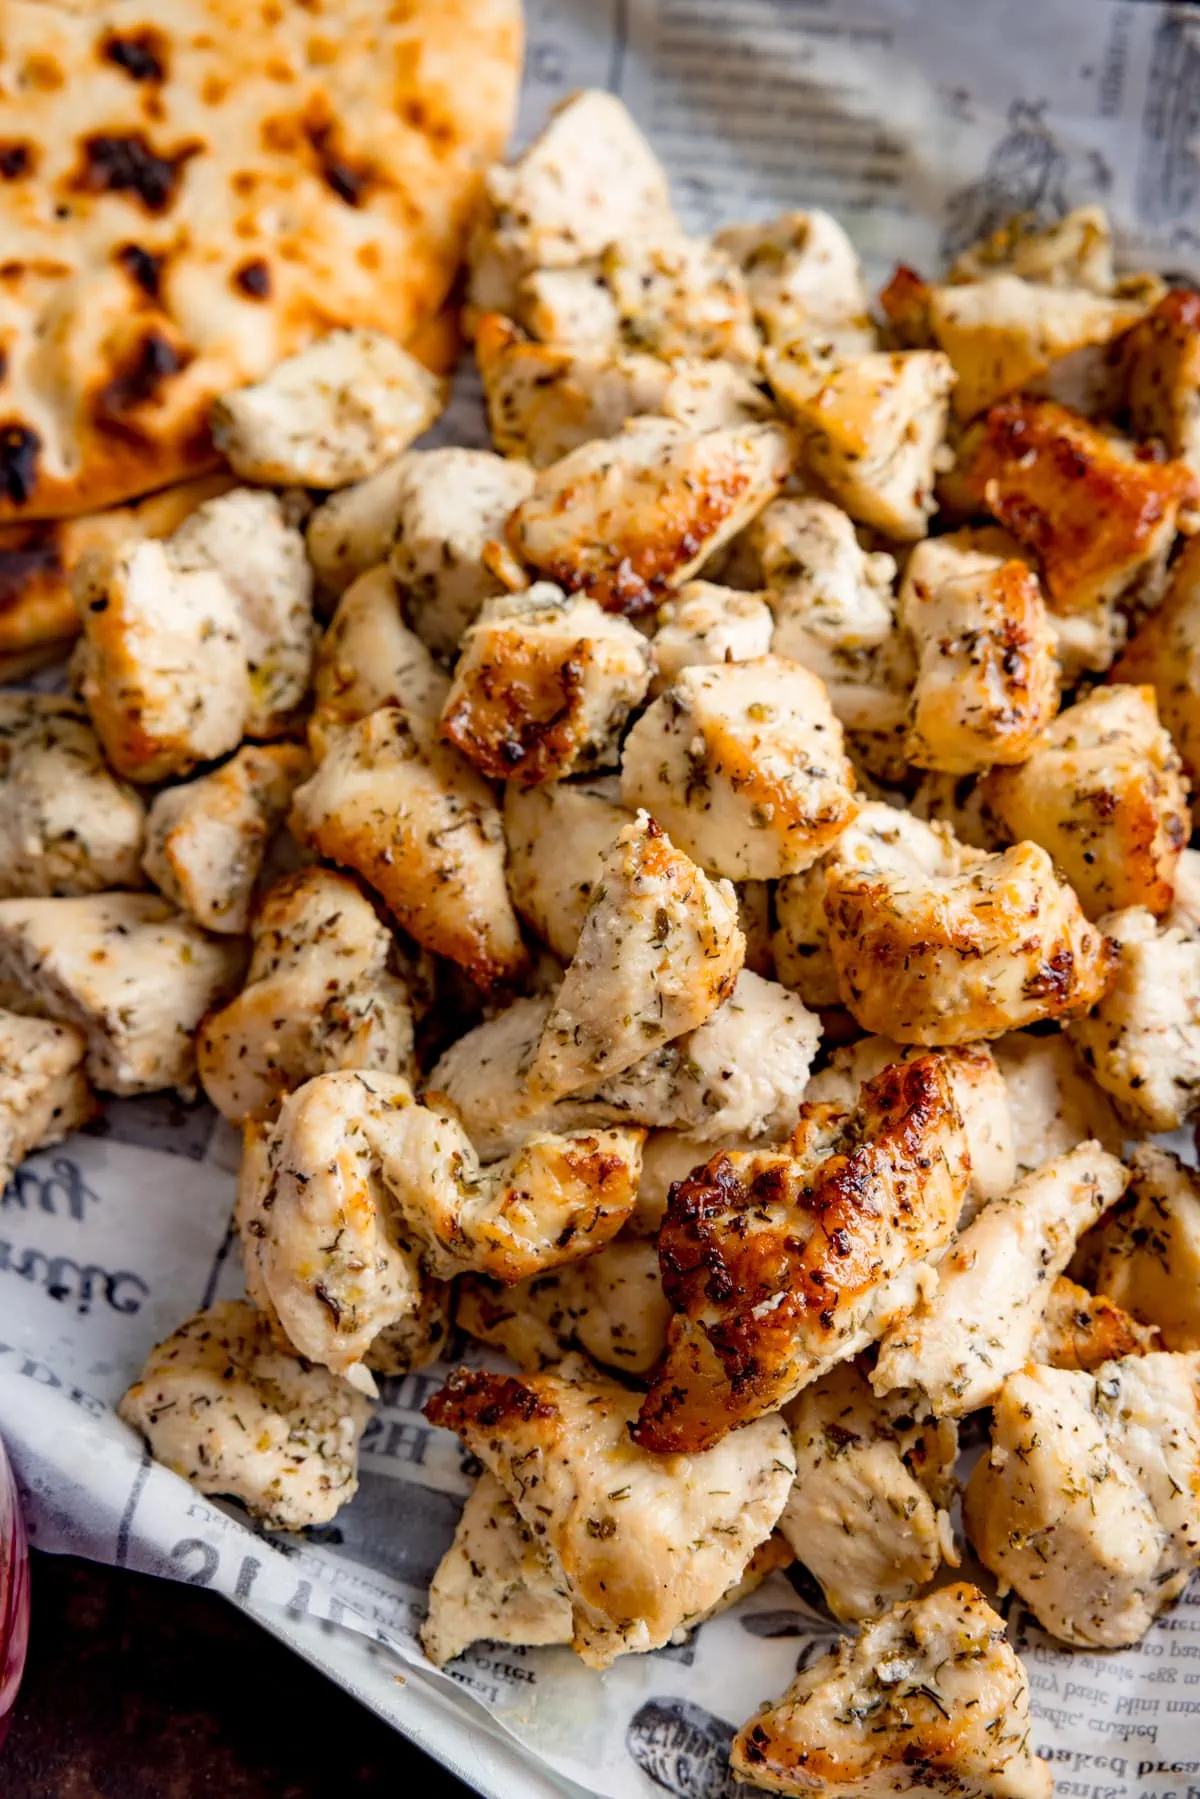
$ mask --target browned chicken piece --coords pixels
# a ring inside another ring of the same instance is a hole
[[[1046,1309],[1034,1339],[1031,1354],[1033,1361],[1055,1368],[1092,1372],[1106,1362],[1133,1355],[1146,1354],[1165,1346],[1157,1328],[1140,1323],[1104,1293],[1095,1294],[1063,1275],[1051,1284]]]
[[[143,884],[140,863],[145,824],[142,796],[111,773],[84,708],[73,700],[45,694],[0,692],[0,897],[65,897]]]
[[[575,782],[554,782],[526,790],[514,783],[505,790],[504,825],[508,856],[507,877],[513,904],[521,917],[561,960],[569,962],[575,953],[585,917],[606,856],[633,815],[619,804],[619,781],[613,776]]]
[[[802,871],[816,861],[858,813],[853,772],[843,749],[843,734],[820,678],[799,664],[772,655],[751,661],[688,668],[653,702],[626,737],[622,758],[622,797],[627,805],[645,807],[681,847],[705,868],[732,879],[766,880]]]
[[[712,882],[643,812],[622,830],[605,858],[582,927],[579,942],[551,1008],[526,1079],[527,1092],[538,1105],[597,1086],[641,1061],[652,1050],[700,1027],[732,993],[744,960],[745,939],[738,925],[736,897],[729,881]]]
[[[355,722],[384,705],[396,705],[434,720],[439,717],[449,689],[449,679],[420,638],[404,623],[394,581],[385,567],[375,567],[354,581],[346,590],[317,649],[314,670],[314,710],[308,726],[311,747],[318,758],[326,751],[337,727]]]
[[[484,987],[515,977],[525,967],[525,952],[505,883],[503,827],[489,788],[466,760],[439,740],[436,724],[414,712],[388,705],[338,732],[316,774],[295,794],[290,823],[295,835],[327,859],[357,871],[382,898],[403,928],[422,946],[461,965]]]
[[[407,452],[385,463],[377,472],[365,480],[334,492],[314,510],[307,522],[305,539],[308,557],[320,587],[326,594],[341,595],[360,577],[387,561],[399,520],[408,467]]]
[[[1156,692],[1159,717],[1170,735],[1192,789],[1194,813],[1200,817],[1200,539],[1188,539],[1172,568],[1166,598],[1139,629],[1112,668],[1113,681],[1151,684]]]
[[[775,620],[763,596],[696,580],[685,583],[675,596],[659,605],[653,644],[654,676],[650,692],[657,695],[689,667],[752,660],[766,656],[771,648]]]
[[[609,610],[634,613],[651,609],[666,592],[685,583],[778,492],[791,469],[795,450],[790,434],[780,426],[767,424],[693,432],[668,419],[643,419],[631,421],[619,435],[580,447],[539,473],[530,496],[517,506],[507,523],[507,543],[519,559],[567,591],[582,591]]]
[[[314,1075],[349,1068],[408,1074],[412,1067],[413,1022],[407,986],[392,934],[350,876],[314,867],[282,880],[266,894],[250,926],[253,946],[244,988],[230,1003],[204,1020],[195,1042],[199,1075],[207,1096],[232,1124],[272,1116],[281,1098]]]
[[[870,305],[857,253],[843,227],[829,213],[816,210],[787,212],[767,221],[728,227],[716,234],[715,243],[734,258],[743,270],[755,316],[770,345],[834,343],[842,353],[865,353],[875,348],[876,336],[869,317]]]
[[[104,1092],[126,1094],[190,1088],[195,1076],[193,1034],[201,1018],[236,988],[245,960],[240,940],[212,938],[155,894],[114,893],[77,898],[0,901],[0,985],[11,1006],[81,1029],[87,1040],[87,1075]]]
[[[1169,290],[1126,339],[1123,346],[1126,382],[1126,400],[1133,428],[1139,436],[1160,439],[1170,453],[1200,475],[1200,295],[1190,289],[1176,288]]]
[[[1134,445],[1114,437],[1053,401],[1025,396],[1002,401],[971,427],[960,444],[956,468],[945,483],[946,500],[968,512],[987,511],[1038,559],[1049,602],[1056,612],[1081,612],[1135,593],[1144,604],[1157,600],[1181,505],[1192,496],[1195,479],[1183,464],[1139,459]]]
[[[904,1603],[804,1667],[781,1700],[762,1708],[735,1737],[730,1758],[737,1777],[776,1793],[830,1799],[881,1799],[881,1795],[954,1795],[958,1799],[1052,1799],[1054,1780],[1050,1767],[1034,1753],[1028,1682],[1020,1661],[1008,1642],[1004,1622],[975,1587],[961,1583]]]
[[[87,1044],[83,1032],[72,1026],[0,1010],[0,1192],[6,1187],[14,1171],[33,1151],[55,1144],[95,1116],[97,1105],[83,1067]]]
[[[729,361],[690,358],[670,363],[671,377],[658,410],[666,417],[696,433],[721,428],[737,428],[779,419],[775,407],[757,378],[757,370]]]
[[[739,264],[713,239],[685,236],[676,229],[616,239],[605,249],[599,266],[615,305],[620,343],[629,351],[647,352],[670,362],[681,358],[722,359],[756,370],[761,349],[746,281]]]
[[[245,1301],[232,1301],[197,1313],[150,1353],[141,1376],[120,1401],[119,1415],[145,1438],[154,1457],[205,1493],[234,1497],[272,1529],[295,1530],[329,1521],[357,1490],[358,1443],[370,1414],[367,1400],[327,1370],[313,1366],[279,1346],[268,1318]]]
[[[650,649],[641,633],[625,619],[606,612],[595,602],[541,582],[520,593],[489,601],[464,635],[441,720],[442,733],[487,777],[529,787],[616,763],[618,738],[631,712],[646,694],[651,674]]]
[[[1107,1094],[1085,1073],[1064,1032],[1047,1035],[1019,1032],[1002,1037],[992,1045],[994,1058],[1007,1090],[1017,1177],[1027,1174],[1057,1156],[1066,1154],[1084,1139],[1097,1139],[1106,1151],[1119,1155],[1126,1133]]]
[[[1075,890],[1088,917],[1141,905],[1159,917],[1172,910],[1177,863],[1191,833],[1187,786],[1172,740],[1159,721],[1153,687],[1119,685],[1098,688],[1059,714],[1043,733],[1020,768],[993,769],[981,786],[981,803],[1003,840],[1032,840],[1047,850]]]
[[[949,277],[955,283],[976,280],[996,272],[1009,272],[1022,278],[1056,287],[1085,288],[1104,296],[1129,286],[1138,292],[1157,278],[1137,275],[1118,280],[1114,268],[1113,229],[1103,206],[1085,204],[1047,225],[1034,213],[1014,214],[991,233],[962,251],[950,266]]]
[[[930,1056],[891,1066],[863,1086],[853,1112],[833,1105],[804,1106],[792,1141],[782,1149],[719,1154],[672,1190],[658,1242],[664,1290],[674,1310],[668,1350],[641,1410],[638,1441],[659,1454],[704,1448],[746,1421],[778,1409],[837,1363],[854,1357],[912,1309],[928,1276],[928,1261],[949,1241],[966,1193],[971,1164],[962,1122],[942,1061]]]
[[[1123,1200],[1082,1242],[1077,1264],[1081,1279],[1160,1335],[1164,1348],[1175,1351],[1200,1351],[1200,1183],[1196,1171],[1160,1145],[1143,1142],[1128,1155],[1129,1185]]]
[[[243,935],[248,926],[250,910],[269,841],[285,820],[295,787],[312,772],[307,750],[293,744],[271,746],[247,745],[217,771],[158,793],[147,815],[143,869],[164,895],[205,929],[221,934]]]
[[[771,646],[776,654],[804,664],[826,682],[835,711],[839,709],[839,690],[883,681],[882,654],[895,633],[894,558],[884,552],[865,552],[849,515],[827,500],[805,495],[772,500],[747,532],[747,546],[757,559],[776,626]]]
[[[783,1419],[760,1419],[726,1444],[666,1461],[640,1448],[631,1436],[638,1395],[591,1371],[582,1358],[570,1357],[554,1371],[518,1378],[460,1368],[425,1408],[430,1422],[455,1430],[505,1488],[557,1576],[560,1572],[573,1608],[573,1648],[590,1667],[605,1668],[619,1655],[666,1645],[677,1630],[708,1611],[744,1573],[756,1549],[767,1540],[789,1493],[796,1463]]]

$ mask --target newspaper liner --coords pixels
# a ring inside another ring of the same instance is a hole
[[[566,1651],[479,1647],[442,1675],[422,1660],[416,1637],[426,1590],[476,1470],[455,1439],[424,1424],[420,1407],[441,1381],[436,1369],[389,1381],[363,1443],[361,1492],[330,1526],[293,1541],[252,1531],[237,1511],[207,1500],[149,1459],[110,1409],[155,1343],[194,1308],[240,1292],[240,1271],[228,1228],[238,1143],[209,1110],[163,1099],[111,1103],[98,1130],[30,1160],[0,1198],[0,1421],[22,1486],[33,1543],[213,1588],[233,1601],[482,1792],[500,1799],[580,1794],[718,1799],[736,1790],[726,1759],[733,1729],[837,1633],[779,1574],[733,1613],[707,1624],[684,1645],[589,1672]],[[1115,219],[1124,266],[1148,265],[1185,280],[1200,276],[1200,13],[1150,0],[1042,0],[1016,18],[1008,0],[528,0],[528,55],[520,134],[528,138],[555,99],[579,85],[612,86],[628,103],[664,158],[683,219],[695,230],[796,205],[825,205],[848,224],[874,276],[900,258],[928,270],[1018,210],[1053,218],[1071,206],[1099,199]],[[1033,1687],[1036,1749],[1053,1761],[1059,1794],[1084,1799],[1200,1799],[1200,1584],[1135,1649],[1114,1655],[1057,1652],[1016,1602],[1006,1608]],[[483,442],[476,391],[468,378],[438,437]]]

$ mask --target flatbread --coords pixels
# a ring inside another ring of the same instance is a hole
[[[206,413],[215,394],[264,376],[283,357],[335,326],[370,326],[406,340],[438,312],[456,270],[483,168],[503,151],[515,105],[521,52],[520,0],[69,0],[0,0],[0,519],[59,517],[94,511],[214,465]]]

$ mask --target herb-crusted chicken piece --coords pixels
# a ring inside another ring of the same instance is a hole
[[[305,539],[308,558],[322,592],[340,596],[363,575],[387,561],[399,520],[408,469],[408,452],[388,461],[367,479],[336,491],[313,511],[307,522]]]
[[[822,859],[801,874],[786,876],[775,884],[773,900],[775,925],[770,942],[777,978],[800,996],[806,1006],[821,1011],[841,1006],[841,995],[829,943],[829,924],[825,909],[826,871]]]
[[[774,623],[771,610],[763,596],[697,580],[688,582],[658,608],[653,645],[654,676],[651,691],[656,694],[674,682],[686,667],[761,659],[771,650]]]
[[[205,1493],[235,1497],[272,1529],[295,1530],[329,1521],[357,1490],[357,1445],[367,1421],[369,1402],[342,1380],[279,1347],[266,1316],[244,1301],[233,1301],[197,1313],[150,1353],[140,1379],[127,1391],[118,1409],[124,1421],[144,1436],[155,1458]]]
[[[1122,1201],[1081,1244],[1078,1265],[1088,1284],[1157,1332],[1166,1350],[1200,1351],[1200,1182],[1195,1171],[1159,1144],[1142,1143],[1129,1154],[1129,1187]]]
[[[6,1186],[15,1170],[33,1150],[53,1145],[90,1120],[98,1109],[83,1067],[87,1045],[83,1033],[72,1026],[0,1010],[0,1192]]]
[[[606,856],[633,815],[619,804],[619,782],[612,776],[587,780],[554,782],[524,790],[516,782],[506,787],[504,809],[508,885],[514,906],[521,917],[564,962],[569,962],[576,950],[585,917]]]
[[[553,1371],[519,1378],[459,1369],[425,1408],[430,1421],[456,1431],[504,1487],[571,1599],[574,1649],[589,1666],[603,1669],[621,1654],[661,1648],[678,1629],[710,1609],[744,1573],[755,1550],[767,1540],[787,1497],[796,1464],[783,1420],[760,1419],[730,1443],[666,1462],[640,1448],[630,1437],[638,1400],[629,1390],[591,1372],[580,1358],[569,1358]]]
[[[745,278],[737,262],[712,239],[685,236],[678,231],[613,240],[602,256],[601,270],[616,307],[620,343],[628,350],[649,353],[670,362],[680,359],[719,359],[756,369],[761,348]]]
[[[1054,1785],[1051,1768],[1034,1753],[1028,1684],[1021,1664],[1008,1641],[1003,1621],[975,1587],[961,1583],[904,1603],[804,1668],[781,1699],[758,1712],[735,1737],[731,1756],[734,1773],[758,1787],[795,1796],[822,1795],[827,1799],[875,1799],[879,1794],[952,1795],[957,1799],[1051,1799]]]
[[[1024,1176],[1054,1158],[1068,1153],[1084,1140],[1097,1140],[1108,1153],[1119,1154],[1126,1134],[1106,1093],[1083,1071],[1064,1031],[1046,1035],[1018,1032],[1007,1035],[991,1044],[993,1056],[1007,1090],[1017,1177]]]
[[[1200,476],[1200,299],[1192,289],[1171,288],[1126,338],[1123,346],[1126,399],[1133,427],[1140,436],[1161,439],[1170,455],[1181,460]]]
[[[384,705],[397,705],[431,719],[439,718],[451,683],[422,640],[404,623],[394,581],[385,567],[375,567],[354,581],[342,596],[317,650],[314,668],[314,708],[307,731],[315,755],[322,756],[339,726],[356,722]]]
[[[1094,1294],[1063,1275],[1052,1282],[1045,1310],[1032,1345],[1031,1360],[1051,1367],[1093,1372],[1105,1362],[1152,1352],[1165,1346],[1157,1329],[1141,1323],[1104,1293]]]
[[[204,1020],[195,1042],[200,1080],[209,1099],[234,1125],[271,1116],[283,1096],[316,1075],[349,1067],[408,1074],[412,1063],[413,1022],[408,990],[393,937],[352,878],[325,868],[311,868],[284,879],[266,894],[251,923],[252,951],[244,988],[230,1003]]]
[[[639,1415],[638,1441],[661,1454],[703,1448],[749,1420],[778,1409],[833,1366],[858,1354],[913,1308],[928,1272],[927,1263],[948,1242],[965,1196],[970,1168],[965,1132],[945,1069],[935,1056],[889,1067],[863,1086],[853,1112],[833,1105],[804,1106],[791,1142],[781,1149],[719,1154],[672,1190],[658,1242],[664,1289],[674,1309],[667,1354]]]
[[[1200,540],[1188,540],[1174,563],[1163,604],[1150,614],[1114,664],[1111,677],[1115,682],[1148,683],[1156,690],[1158,714],[1175,747],[1193,791],[1193,809],[1200,814]]]
[[[771,646],[776,654],[804,664],[826,682],[836,711],[839,687],[878,680],[879,653],[895,631],[895,603],[891,588],[896,569],[894,558],[885,553],[864,551],[848,514],[827,500],[808,496],[773,500],[755,520],[746,537],[759,563],[776,626]]]
[[[71,700],[49,695],[6,691],[0,695],[0,897],[66,897],[143,884],[140,863],[145,823],[144,803],[135,790],[110,772],[84,707]]]
[[[834,345],[848,353],[874,349],[876,335],[869,320],[870,303],[857,253],[842,226],[828,212],[787,212],[765,222],[727,227],[716,235],[715,243],[735,259],[744,273],[754,313],[769,344],[783,346],[799,342]]]
[[[951,282],[974,281],[996,272],[1008,272],[1027,280],[1056,287],[1085,288],[1100,295],[1112,294],[1121,284],[1115,275],[1113,230],[1107,213],[1101,205],[1080,206],[1047,225],[1034,213],[1014,214],[986,236],[970,245],[955,258],[948,271]],[[1155,277],[1135,276],[1129,278],[1135,291]]]

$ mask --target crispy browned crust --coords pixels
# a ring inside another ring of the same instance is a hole
[[[1174,396],[1179,389],[1194,389],[1200,378],[1200,295],[1191,289],[1170,289],[1147,315],[1123,338],[1122,349],[1127,377],[1128,403],[1133,427],[1145,436],[1162,433],[1171,452],[1178,453],[1182,446],[1169,440],[1175,435],[1168,422],[1175,409]]]
[[[901,262],[879,293],[879,304],[898,342],[905,348],[936,348],[930,325],[929,314],[931,287],[915,270]]]
[[[1105,1362],[1131,1355],[1144,1355],[1163,1347],[1157,1328],[1142,1324],[1105,1295],[1094,1294],[1063,1276],[1054,1282],[1039,1339],[1037,1358],[1052,1367],[1091,1372]]]
[[[477,668],[471,682],[442,715],[442,733],[488,777],[497,780],[516,779],[523,785],[534,785],[554,778],[574,753],[575,716],[586,678],[588,645],[582,640],[566,658],[550,645],[526,645],[519,668],[497,661]]]
[[[557,1407],[520,1379],[487,1371],[458,1368],[453,1370],[445,1386],[428,1399],[423,1414],[434,1425],[451,1430],[468,1439],[473,1432],[497,1430],[515,1421],[527,1424],[534,1419],[550,1420],[558,1416]]]
[[[731,1429],[779,1407],[804,1383],[797,1371],[808,1358],[833,1353],[855,1303],[890,1273],[947,1240],[958,1214],[969,1175],[969,1157],[957,1108],[940,1057],[925,1056],[886,1068],[864,1087],[856,1117],[844,1120],[832,1154],[817,1168],[777,1152],[735,1157],[722,1153],[672,1188],[658,1246],[664,1290],[675,1311],[664,1362],[655,1375],[634,1435],[643,1447],[663,1453],[695,1452],[710,1446]],[[792,1146],[796,1150],[838,1115],[826,1106],[803,1117]],[[801,1221],[814,1227],[806,1239],[796,1231]]]

